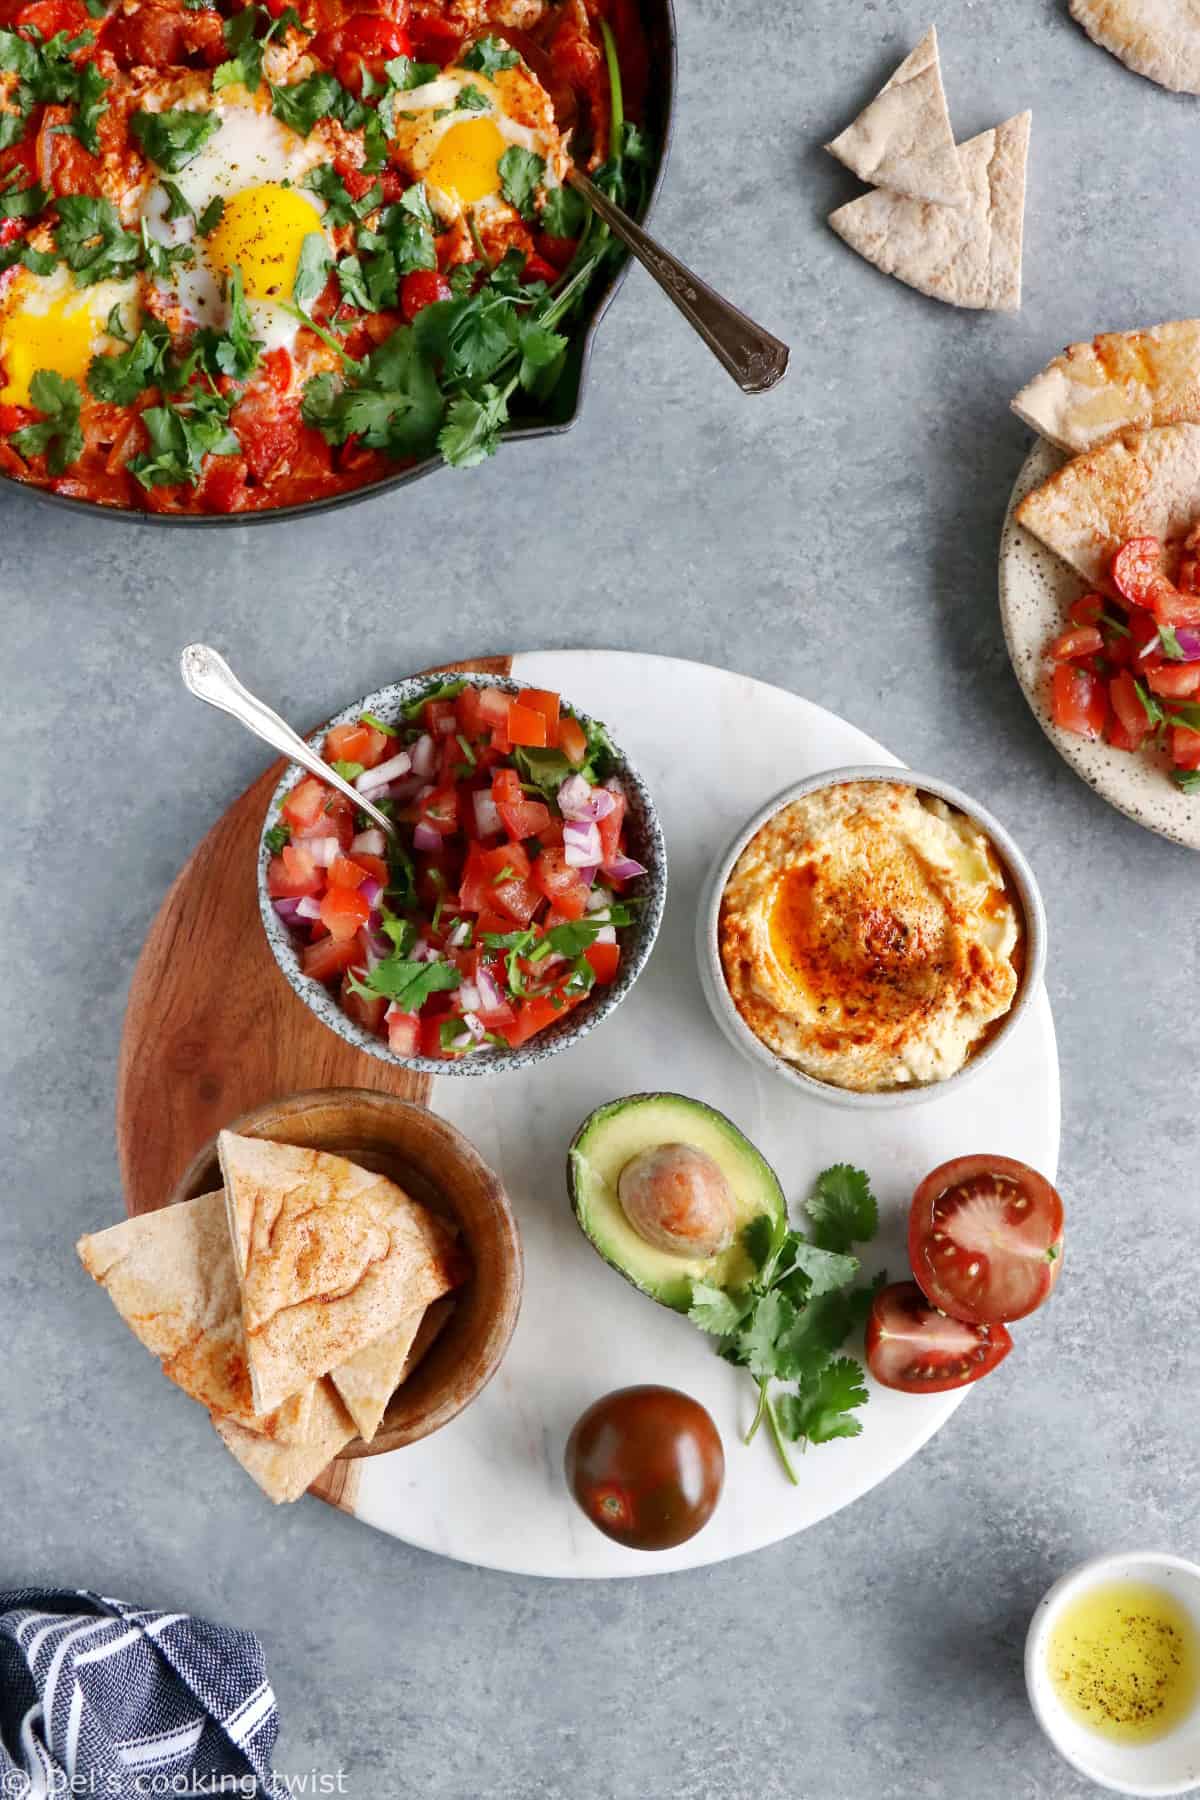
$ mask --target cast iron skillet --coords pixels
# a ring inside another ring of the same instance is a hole
[[[69,512],[162,528],[224,528],[266,524],[334,511],[412,484],[444,466],[441,456],[433,455],[411,467],[349,491],[316,500],[266,510],[229,514],[172,514],[102,506],[4,476],[0,481],[21,493]],[[626,276],[630,260],[627,256],[607,282],[590,294],[585,309],[574,317],[567,363],[544,417],[525,417],[504,431],[505,443],[557,435],[570,430],[580,415],[589,368],[594,334]],[[677,45],[674,0],[640,0],[647,37],[651,76],[647,98],[649,112],[645,122],[658,155],[642,220],[648,223],[661,190],[673,129],[674,98],[677,76]]]

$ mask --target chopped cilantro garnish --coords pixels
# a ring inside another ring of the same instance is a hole
[[[197,233],[205,237],[213,232],[222,219],[224,211],[224,198],[216,194],[208,203],[199,215],[197,222]]]
[[[355,991],[370,997],[383,994],[405,1012],[417,1012],[432,992],[453,990],[460,985],[460,974],[453,964],[443,961],[409,961],[400,950],[383,959],[361,977],[351,974],[350,981]]]
[[[346,781],[353,782],[364,772],[364,765],[357,761],[341,759],[336,759],[331,762],[332,769]]]
[[[546,165],[544,159],[537,154],[514,144],[508,148],[500,158],[497,166],[501,176],[503,197],[524,217],[532,217],[535,191],[544,179]]]
[[[487,35],[476,40],[459,58],[460,67],[480,73],[490,79],[499,72],[518,65],[522,58],[504,40],[493,35]]]
[[[130,126],[150,160],[169,173],[177,172],[189,164],[221,126],[220,116],[212,112],[169,109],[158,113],[141,111],[134,112],[130,118]]]
[[[278,855],[286,844],[290,841],[291,833],[289,825],[285,821],[280,821],[273,826],[265,833],[264,840],[269,851],[274,855]]]
[[[455,103],[455,110],[478,112],[490,110],[490,103],[486,95],[479,89],[472,84],[467,84],[460,90]]]
[[[39,421],[23,427],[12,434],[10,441],[17,451],[25,457],[44,453],[50,474],[59,475],[81,455],[84,443],[80,421],[81,395],[78,383],[51,370],[42,369],[34,373],[30,386],[30,396],[34,407],[45,416]]]
[[[129,274],[142,260],[143,249],[141,237],[125,230],[113,204],[106,199],[85,195],[62,195],[56,201],[59,220],[55,236],[58,251],[76,276],[77,285],[83,286]]]
[[[186,399],[146,409],[140,416],[150,439],[150,451],[131,458],[128,468],[145,488],[186,482],[198,484],[205,454],[240,454],[241,443],[227,425],[230,403],[217,393],[194,387],[188,390]]]

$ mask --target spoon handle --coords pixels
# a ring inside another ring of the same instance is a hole
[[[586,198],[590,206],[654,279],[707,344],[744,393],[753,394],[769,391],[782,377],[787,369],[790,348],[732,305],[648,235],[577,168],[569,169],[566,182]]]
[[[283,719],[242,685],[222,656],[205,644],[191,644],[181,652],[180,667],[183,683],[194,696],[231,715],[271,747],[344,794],[392,838],[396,834],[395,824],[328,764]]]

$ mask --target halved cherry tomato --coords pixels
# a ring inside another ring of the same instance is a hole
[[[574,767],[578,768],[584,763],[587,753],[587,738],[584,729],[576,719],[568,713],[560,718],[557,735],[557,746],[563,753]]]
[[[307,946],[301,952],[301,967],[304,974],[322,983],[329,983],[348,968],[362,961],[362,952],[354,934],[342,940],[329,935]]]
[[[366,900],[356,889],[347,887],[330,887],[322,899],[320,906],[320,920],[335,940],[344,941],[353,937],[369,922],[370,908]]]
[[[1111,566],[1111,577],[1121,596],[1133,606],[1153,611],[1154,593],[1163,576],[1162,563],[1162,546],[1158,538],[1147,536],[1128,541],[1113,555]]]
[[[1063,729],[1087,739],[1102,737],[1108,714],[1108,699],[1104,684],[1096,674],[1075,664],[1061,663],[1055,667],[1052,680],[1052,703],[1055,722]]]
[[[1094,625],[1075,626],[1061,634],[1052,643],[1049,650],[1050,657],[1057,661],[1073,661],[1099,653],[1104,647],[1104,640],[1098,627]]]
[[[406,322],[411,323],[421,311],[430,305],[451,299],[453,291],[448,281],[437,270],[415,270],[405,276],[400,284],[399,299],[400,310]]]
[[[525,705],[517,698],[509,702],[506,724],[507,735],[511,745],[544,748],[548,742],[548,726],[545,714]]]
[[[1012,1339],[1004,1324],[974,1325],[955,1320],[933,1308],[915,1282],[907,1281],[886,1285],[875,1297],[866,1328],[866,1358],[871,1374],[882,1385],[911,1395],[947,1392],[975,1382],[993,1370],[1011,1350]]]
[[[953,1318],[973,1324],[1010,1323],[1031,1313],[1048,1298],[1062,1267],[1063,1207],[1057,1191],[1044,1177],[1023,1163],[1004,1156],[976,1155],[953,1158],[933,1170],[918,1186],[910,1208],[909,1255],[915,1279],[932,1304]]]

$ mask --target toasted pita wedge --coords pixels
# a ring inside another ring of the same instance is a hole
[[[1173,91],[1200,93],[1200,0],[1071,0],[1070,9],[1074,18],[1097,44],[1109,51],[1133,71]]]
[[[220,1191],[129,1219],[104,1231],[81,1238],[76,1249],[87,1272],[106,1289],[120,1316],[143,1344],[159,1358],[166,1377],[203,1405],[220,1411],[247,1428],[285,1443],[303,1441],[309,1429],[312,1400],[312,1382],[264,1417],[255,1413],[245,1351],[237,1274],[227,1228],[224,1194]]]
[[[330,1378],[354,1421],[359,1435],[366,1443],[372,1440],[392,1395],[400,1383],[424,1314],[420,1309],[406,1316],[395,1328],[332,1371]]]
[[[446,1296],[431,1305],[424,1314],[397,1381],[397,1388],[405,1382],[424,1358],[456,1309],[453,1297]]]
[[[248,1367],[257,1411],[267,1412],[312,1380],[341,1365],[455,1285],[462,1273],[462,1258],[447,1227],[393,1183],[332,1154],[222,1133],[218,1147],[225,1183],[228,1223],[240,1279]]]
[[[1167,548],[1165,571],[1171,576],[1182,542],[1200,516],[1200,425],[1186,423],[1137,432],[1074,459],[1019,503],[1015,518],[1098,590],[1115,596],[1108,569],[1115,551],[1131,538],[1157,536]]]
[[[1188,421],[1200,423],[1200,319],[1189,319],[1131,332],[1102,334],[1092,342],[1074,344],[1048,364],[1013,400],[1012,409],[1031,427],[1060,448],[1074,452],[1094,449],[1129,430]]]
[[[236,1422],[215,1412],[212,1416],[214,1426],[228,1448],[265,1493],[276,1503],[289,1502],[299,1498],[327,1465],[356,1433],[353,1422],[328,1380],[315,1383],[311,1433],[306,1443],[285,1445],[247,1430]]]
[[[1020,305],[1025,174],[1031,119],[1027,112],[973,138],[959,148],[960,165],[970,194],[967,206],[933,205],[884,191],[868,194],[835,211],[828,221],[845,242],[880,269],[933,298],[962,307],[1006,311],[1017,310]]]
[[[956,150],[940,72],[936,28],[932,28],[856,120],[825,148],[867,183],[921,200],[955,206],[967,205],[968,193]]]

